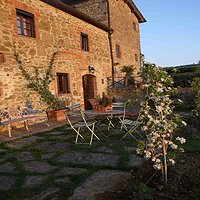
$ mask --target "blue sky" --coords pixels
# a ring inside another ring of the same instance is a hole
[[[200,60],[200,0],[133,0],[148,22],[140,24],[141,40],[141,44],[142,52],[145,56],[145,61],[152,62],[159,66],[174,66],[187,64],[196,63]]]

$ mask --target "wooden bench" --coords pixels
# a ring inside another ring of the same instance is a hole
[[[45,122],[47,126],[49,126],[47,122],[47,117],[41,115],[41,112],[34,110],[33,110],[26,108],[8,108],[4,109],[0,109],[0,126],[7,127],[8,127],[9,138],[10,136],[11,138],[11,131],[15,124],[23,123],[27,130],[28,132],[29,130],[28,126],[30,122],[32,123],[36,123],[40,121],[44,121]]]

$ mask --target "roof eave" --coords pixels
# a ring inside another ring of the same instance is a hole
[[[82,20],[99,28],[107,32],[111,32],[114,30],[110,28],[106,25],[101,23],[85,14],[80,12],[81,11],[78,11],[64,3],[58,0],[41,0],[41,1],[50,5],[69,14],[78,18]]]
[[[140,24],[141,23],[147,22],[143,15],[142,14],[137,7],[133,2],[132,0],[124,0],[125,4],[126,2],[127,4],[131,10],[135,15],[137,18]]]

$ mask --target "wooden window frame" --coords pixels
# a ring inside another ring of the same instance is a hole
[[[16,17],[17,23],[18,35],[21,35],[29,37],[33,37],[35,38],[34,20],[34,15],[25,11],[17,9],[16,10]]]
[[[137,26],[135,22],[133,22],[133,27],[134,31],[137,31]]]
[[[138,54],[135,54],[135,61],[136,61],[140,60],[138,58]]]
[[[119,44],[116,44],[116,56],[117,58],[121,58],[121,49]]]
[[[57,86],[58,94],[66,94],[70,93],[70,89],[69,78],[69,74],[67,73],[56,73],[57,82]]]
[[[89,51],[89,39],[87,34],[83,33],[81,33],[81,49],[84,51]]]

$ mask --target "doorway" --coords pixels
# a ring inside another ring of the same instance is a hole
[[[90,74],[87,74],[82,77],[83,83],[83,88],[84,98],[84,102],[85,110],[91,110],[92,108],[92,106],[88,100],[89,99],[95,98],[97,94],[96,93],[97,89],[96,82],[96,78],[95,76]]]

